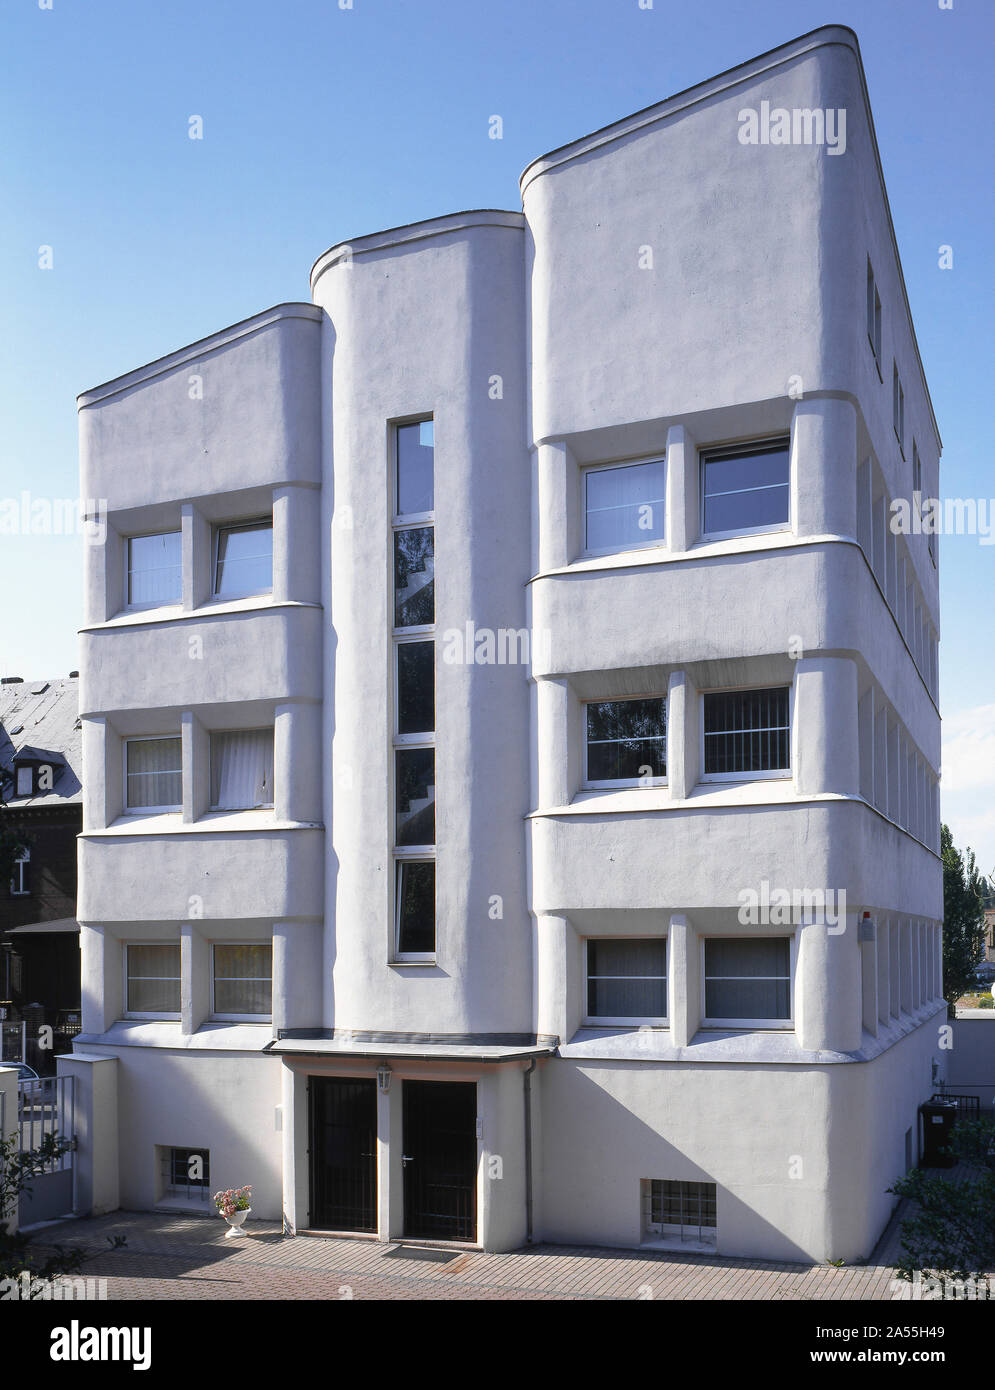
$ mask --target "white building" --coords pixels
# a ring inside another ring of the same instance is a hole
[[[312,268],[313,304],[282,304],[80,396],[84,497],[107,498],[107,544],[89,548],[81,668],[87,795],[80,858],[84,1029],[71,1062],[89,1109],[80,1198],[88,1210],[196,1204],[219,1187],[253,1183],[253,1213],[301,1229],[350,1230],[514,1248],[530,1238],[621,1246],[674,1243],[762,1257],[851,1260],[869,1254],[893,1207],[886,1187],[917,1158],[917,1112],[942,1066],[938,831],[937,576],[934,538],[891,529],[891,501],[937,492],[940,443],[914,336],[854,34],[824,27],[535,161],[521,177],[523,212],[461,212],[333,246]]]

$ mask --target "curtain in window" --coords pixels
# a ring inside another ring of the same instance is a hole
[[[181,532],[172,532],[156,535],[131,538],[128,543],[128,593],[129,603],[137,605],[174,602],[180,599],[182,584],[181,557]]]
[[[666,939],[653,940],[600,939],[588,941],[588,1013],[590,1017],[643,1018],[663,1018],[667,1013],[666,956]]]
[[[131,741],[127,742],[127,804],[129,808],[179,806],[182,802],[181,741],[179,737]]]
[[[593,550],[605,550],[662,541],[664,537],[665,505],[665,464],[661,461],[609,469],[589,470],[586,475],[586,492],[587,548]]]
[[[273,806],[273,730],[253,730],[212,734],[211,739],[211,805],[213,809],[253,809]]]
[[[151,1013],[178,1013],[180,1009],[180,944],[132,944],[127,947],[128,993],[128,1012]]]
[[[756,939],[709,939],[705,943],[706,1017],[716,1019],[790,1019],[790,947],[788,938]]]
[[[272,1009],[272,949],[270,944],[227,944],[214,946],[214,1009],[217,1014],[260,1015],[270,1016]]]

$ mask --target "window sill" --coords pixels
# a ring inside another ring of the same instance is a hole
[[[90,624],[79,629],[80,632],[92,632],[146,625],[194,620],[228,614],[263,611],[273,609],[306,608],[321,608],[321,603],[284,599],[274,599],[269,593],[237,599],[211,600],[196,608],[186,609],[173,605],[150,609],[120,611],[102,623]]]
[[[437,957],[432,958],[414,959],[392,959],[387,961],[388,968],[402,968],[406,969],[411,968],[436,968],[438,964]]]
[[[211,813],[195,821],[184,821],[180,813],[171,813],[146,816],[125,815],[118,818],[105,828],[85,830],[81,835],[82,840],[106,837],[158,837],[166,835],[210,835],[250,830],[265,833],[324,829],[322,822],[303,822],[278,820],[269,812],[247,811]]]

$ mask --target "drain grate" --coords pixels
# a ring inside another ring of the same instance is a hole
[[[460,1256],[461,1252],[457,1251],[449,1251],[419,1247],[397,1246],[383,1253],[383,1258],[398,1258],[433,1262],[443,1264],[455,1260]]]

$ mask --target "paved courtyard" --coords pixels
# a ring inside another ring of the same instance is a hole
[[[501,1255],[462,1250],[421,1251],[396,1243],[303,1236],[285,1237],[277,1225],[248,1221],[245,1238],[228,1240],[220,1218],[159,1213],[118,1212],[98,1218],[64,1222],[36,1232],[36,1243],[81,1246],[91,1253],[81,1274],[106,1280],[109,1300],[332,1300],[349,1298],[371,1300],[640,1300],[896,1300],[903,1295],[893,1284],[898,1245],[897,1218],[893,1219],[870,1263],[850,1268],[694,1255],[543,1245]],[[111,1250],[109,1241],[118,1235],[127,1239],[125,1247]]]

